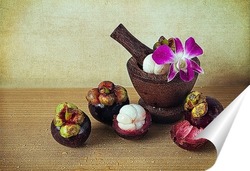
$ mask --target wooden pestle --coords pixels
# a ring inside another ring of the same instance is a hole
[[[125,48],[126,48],[131,55],[138,61],[136,62],[142,66],[144,58],[148,55],[154,52],[153,51],[153,50],[148,47],[141,42],[132,35],[123,25],[124,24],[119,24],[119,25],[113,32],[110,36],[118,42]]]

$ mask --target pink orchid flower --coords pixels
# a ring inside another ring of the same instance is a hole
[[[170,67],[168,75],[168,82],[174,79],[174,77],[178,74],[176,73],[180,73],[180,77],[183,81],[187,82],[191,81],[194,77],[195,73],[194,72],[200,73],[204,73],[202,68],[194,61],[193,62],[192,58],[197,57],[203,54],[203,51],[201,47],[195,42],[194,38],[191,37],[186,40],[185,44],[185,48],[183,48],[183,46],[179,38],[174,38],[176,48],[175,53],[172,51],[170,47],[166,45],[162,45],[156,49],[153,53],[152,57],[155,62],[160,65],[166,64],[170,64]]]

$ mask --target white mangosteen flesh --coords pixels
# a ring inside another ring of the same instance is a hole
[[[150,54],[144,59],[143,64],[143,71],[146,71],[144,72],[158,75],[162,75],[167,73],[169,69],[169,65],[168,64],[160,65],[156,64],[154,60],[152,58],[152,54]]]
[[[146,113],[145,109],[141,106],[137,104],[130,104],[123,106],[120,110],[119,115],[118,113],[116,120],[117,118],[118,125],[120,129],[128,131],[133,131],[141,129],[145,123]]]

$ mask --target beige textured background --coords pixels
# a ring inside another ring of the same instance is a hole
[[[205,71],[205,75],[200,75],[196,85],[200,86],[215,85],[243,85],[250,84],[250,2],[246,0],[189,0],[185,1],[179,0],[175,1],[171,0],[104,0],[100,1],[94,0],[71,1],[41,0],[0,0],[0,87],[4,88],[15,87],[19,88],[40,87],[93,87],[103,80],[111,80],[118,84],[126,86],[132,86],[126,70],[126,63],[130,56],[127,51],[109,36],[119,23],[123,23],[131,33],[148,46],[152,46],[159,36],[163,35],[167,37],[178,37],[183,41],[192,35],[204,50],[204,55],[200,58],[202,67]]]

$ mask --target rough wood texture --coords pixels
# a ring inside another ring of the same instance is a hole
[[[131,55],[135,57],[138,63],[142,66],[143,61],[145,57],[153,52],[153,50],[148,47],[141,42],[136,38],[121,24],[113,31],[113,32],[110,36],[118,42],[125,48],[128,50]]]
[[[169,131],[171,125],[153,124],[148,133],[143,139],[134,141],[126,140],[120,137],[109,127],[94,120],[88,111],[87,101],[85,99],[85,95],[89,89],[0,89],[0,104],[1,108],[0,121],[1,128],[0,133],[0,170],[97,170],[187,170],[204,170],[212,166],[216,159],[216,151],[212,144],[208,144],[203,148],[195,152],[186,151],[178,147],[171,141]],[[54,115],[54,111],[57,104],[64,101],[68,101],[76,104],[80,108],[87,113],[92,122],[92,132],[84,147],[78,148],[71,148],[65,147],[57,143],[52,137],[50,131],[50,124]],[[201,91],[205,94],[216,98],[226,107],[229,103],[243,91],[247,87],[207,87],[201,88],[195,87],[195,90]],[[128,92],[132,103],[137,103],[139,97],[133,88],[128,88]]]

